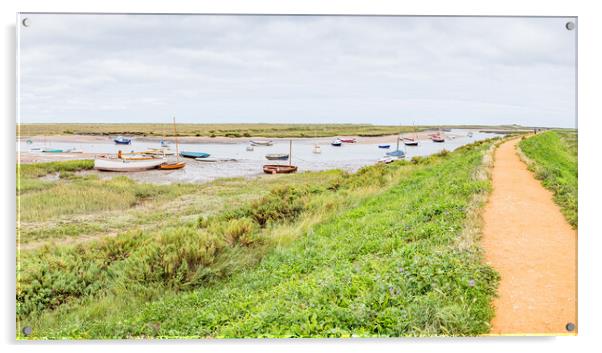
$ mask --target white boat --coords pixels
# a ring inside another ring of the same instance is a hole
[[[108,159],[106,158],[98,158],[94,160],[94,169],[105,171],[127,172],[148,170],[156,168],[161,164],[166,162],[166,158],[161,158],[146,160],[132,160],[112,158]]]
[[[272,146],[273,144],[274,143],[270,140],[266,141],[252,141],[254,140],[250,141],[250,142],[252,146]]]

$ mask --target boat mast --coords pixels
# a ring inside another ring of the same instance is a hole
[[[173,118],[173,126],[175,139],[176,147],[176,162],[180,161],[179,160],[179,155],[178,142],[176,129],[175,116]]]

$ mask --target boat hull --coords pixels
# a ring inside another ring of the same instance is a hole
[[[156,168],[162,164],[165,163],[165,159],[143,160],[134,160],[112,159],[95,159],[94,164],[94,169],[103,171],[126,172],[142,171]]]
[[[395,150],[397,151],[388,152],[387,151],[386,156],[393,157],[401,158],[405,157],[405,153],[404,152],[400,150]]]
[[[273,142],[271,141],[250,141],[250,144],[253,146],[272,146],[273,144]]]
[[[269,174],[287,174],[296,172],[298,170],[297,166],[281,165],[264,165],[263,168],[264,173]]]
[[[210,156],[210,154],[202,152],[181,152],[180,155],[181,157],[188,158],[194,158],[192,159],[201,158],[205,158]]]
[[[266,155],[265,158],[269,160],[288,160],[289,156],[288,154],[269,154],[271,155]]]
[[[418,141],[404,141],[406,140],[403,141],[404,145],[409,146],[418,146]]]
[[[182,162],[168,163],[167,162],[160,165],[159,164],[159,169],[166,170],[172,170],[181,169],[185,167],[186,166],[186,162]]]
[[[389,149],[390,147],[390,145],[379,145],[378,148],[385,149]]]

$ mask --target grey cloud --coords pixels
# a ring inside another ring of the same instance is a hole
[[[419,124],[456,123],[517,124],[573,127],[575,118],[575,31],[566,31],[563,18],[355,17],[303,16],[179,16],[157,15],[43,15],[29,15],[31,27],[20,27],[20,105],[22,122],[84,121],[119,122],[166,122],[173,114],[182,122],[368,122],[388,124],[407,123],[413,119]]]

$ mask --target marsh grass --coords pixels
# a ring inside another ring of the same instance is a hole
[[[483,263],[478,252],[462,251],[455,245],[466,221],[466,211],[474,195],[487,191],[488,182],[473,178],[491,142],[479,142],[451,153],[365,168],[354,174],[335,172],[269,178],[274,184],[270,190],[235,207],[198,215],[193,221],[161,226],[151,230],[138,230],[71,247],[49,246],[24,253],[18,271],[17,301],[18,324],[32,325],[36,337],[302,337],[344,336],[463,335],[487,332],[497,275]]]
[[[568,222],[574,227],[578,227],[578,155],[577,132],[569,130],[547,131],[521,140],[518,146],[525,157],[524,158],[529,168],[542,183],[547,188],[553,192],[555,201],[560,207]]]

